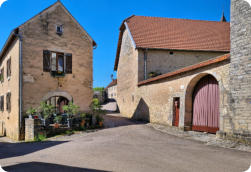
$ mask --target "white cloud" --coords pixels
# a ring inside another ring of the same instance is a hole
[[[1,7],[3,3],[7,1],[8,0],[0,0],[0,7]]]

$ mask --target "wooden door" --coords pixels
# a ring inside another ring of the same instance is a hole
[[[193,99],[193,124],[192,129],[196,131],[202,131],[206,132],[215,133],[219,130],[219,89],[218,82],[213,76],[209,75],[203,77],[197,84],[194,90]]]
[[[174,112],[173,111],[174,116],[173,125],[177,127],[179,126],[179,110],[180,106],[179,108],[180,103],[180,99],[179,98],[175,98],[174,101],[174,106],[173,104]]]

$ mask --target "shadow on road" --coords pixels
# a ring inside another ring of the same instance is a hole
[[[108,114],[104,116],[104,124],[105,128],[111,128],[123,126],[133,125],[146,124],[146,122],[138,121],[129,118],[123,117],[118,113],[114,113],[108,112]]]
[[[48,163],[38,162],[31,162],[27,163],[24,163],[11,166],[3,167],[3,169],[7,171],[24,172],[45,172],[49,171],[56,172],[107,172],[109,171],[104,171],[100,170],[90,169],[84,168],[74,167],[62,165]]]
[[[67,141],[48,141],[44,142],[40,142],[22,143],[7,143],[5,142],[1,143],[0,141],[0,159],[8,158],[13,157],[21,156],[38,151],[44,149],[61,144],[65,143]]]

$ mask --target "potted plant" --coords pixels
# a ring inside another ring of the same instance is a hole
[[[26,114],[30,117],[28,118],[32,118],[37,119],[38,118],[37,114],[36,116],[37,110],[31,107],[26,111]]]
[[[103,119],[104,121],[103,117],[99,114],[97,116],[96,114],[96,118],[97,124],[100,126],[98,127],[103,127]]]
[[[55,117],[54,120],[54,128],[59,128],[60,124],[62,120],[62,116],[60,115],[59,115]]]
[[[71,122],[70,122],[73,117],[79,112],[79,106],[76,105],[71,102],[67,105],[64,105],[63,108],[64,112],[67,114],[68,118],[68,127],[71,127],[71,123],[70,125]]]
[[[81,115],[80,113],[81,123],[80,124],[82,128],[85,127],[86,121],[86,115],[87,114],[83,113]]]
[[[44,120],[44,125],[46,125],[46,120],[53,114],[55,107],[52,105],[48,105],[47,103],[43,102],[42,103],[41,101],[40,106],[39,108]]]

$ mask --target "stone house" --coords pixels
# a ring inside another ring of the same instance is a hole
[[[106,87],[107,93],[107,95],[108,99],[112,99],[116,100],[117,98],[117,79],[113,79],[111,83]]]
[[[93,50],[96,46],[95,42],[64,6],[59,0],[55,3],[12,31],[0,54],[0,66],[1,72],[0,76],[1,80],[0,87],[0,135],[6,135],[11,138],[17,140],[21,139],[25,113],[29,107],[37,108],[42,101],[55,105],[57,113],[62,112],[62,106],[72,101],[79,106],[81,111],[88,111],[93,95],[92,85],[93,81]]]
[[[226,89],[228,89],[229,83],[228,71],[229,65],[230,39],[230,23],[223,20],[218,22],[193,20],[138,16],[131,16],[123,21],[121,26],[116,59],[114,69],[117,70],[117,95],[118,93],[117,102],[121,113],[128,117],[168,125],[173,125],[183,129],[190,130],[205,131],[214,133],[220,129],[220,114],[225,113],[225,109],[227,105],[226,98]],[[210,114],[210,119],[201,112],[203,107],[200,102],[204,104],[211,103],[212,107],[206,109]],[[200,86],[208,88],[212,83],[213,87],[209,92],[203,92],[199,91]],[[193,114],[194,101],[196,101],[197,114]],[[196,88],[198,93],[193,93]],[[212,121],[208,126],[208,120]],[[210,98],[210,103],[206,100]],[[211,95],[217,95],[212,97]]]
[[[231,0],[231,25],[225,19],[223,14],[221,21],[208,21],[177,19],[137,16],[132,16],[124,20],[121,25],[114,70],[117,71],[117,101],[120,111],[124,116],[177,127],[184,130],[191,130],[218,133],[225,136],[246,136],[251,134],[251,111],[250,102],[251,90],[250,71],[251,39],[250,24],[251,10],[249,5],[246,1]],[[230,26],[231,28],[231,41],[230,38]]]

